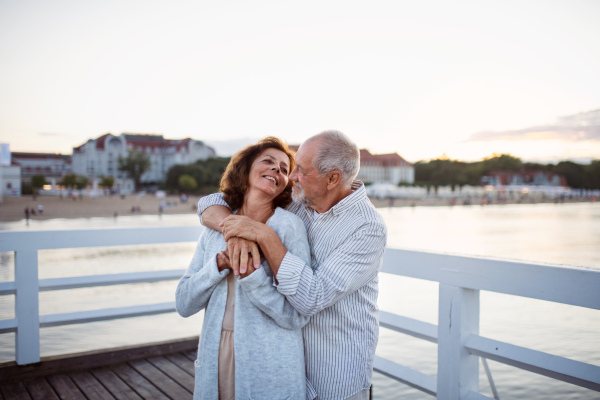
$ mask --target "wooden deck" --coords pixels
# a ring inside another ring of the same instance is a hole
[[[13,362],[0,364],[0,400],[35,399],[45,400],[52,399],[191,399],[194,387],[194,362],[199,338],[192,338],[183,340],[140,346],[84,353],[69,356],[47,358],[36,364],[20,366]]]

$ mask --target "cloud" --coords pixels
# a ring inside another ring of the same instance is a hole
[[[464,142],[483,142],[503,140],[508,141],[533,140],[556,140],[570,142],[593,141],[600,141],[600,109],[559,118],[554,124],[536,126],[517,130],[499,131],[489,131],[479,132],[472,135]]]

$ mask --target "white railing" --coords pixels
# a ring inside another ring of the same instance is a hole
[[[383,272],[403,276],[439,282],[439,295],[438,326],[385,312],[380,313],[380,326],[438,344],[438,365],[437,378],[377,356],[374,364],[376,371],[441,399],[486,399],[479,392],[479,360],[489,359],[600,392],[600,367],[479,336],[480,294],[481,290],[555,302],[600,310],[600,271],[554,267],[541,265],[393,249],[386,249]],[[14,232],[0,232],[0,252],[15,251],[15,282],[0,282],[0,295],[15,295],[15,319],[0,320],[0,333],[16,332],[16,360],[19,365],[33,363],[40,361],[39,328],[170,312],[174,311],[174,303],[166,303],[39,316],[39,291],[45,291],[179,279],[184,270],[160,271],[48,279],[38,280],[38,250],[69,248],[188,242],[196,241],[203,228],[197,227],[155,227],[89,230]]]

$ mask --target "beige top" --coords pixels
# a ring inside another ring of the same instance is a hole
[[[237,278],[231,271],[227,276],[227,295],[226,306],[222,324],[222,328],[219,349],[218,372],[219,400],[235,400],[235,369],[234,346],[234,326],[235,286]]]

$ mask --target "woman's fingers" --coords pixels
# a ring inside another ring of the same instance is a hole
[[[260,255],[259,248],[256,242],[249,242],[250,254],[251,254],[252,264],[255,269],[259,269],[260,267]]]

